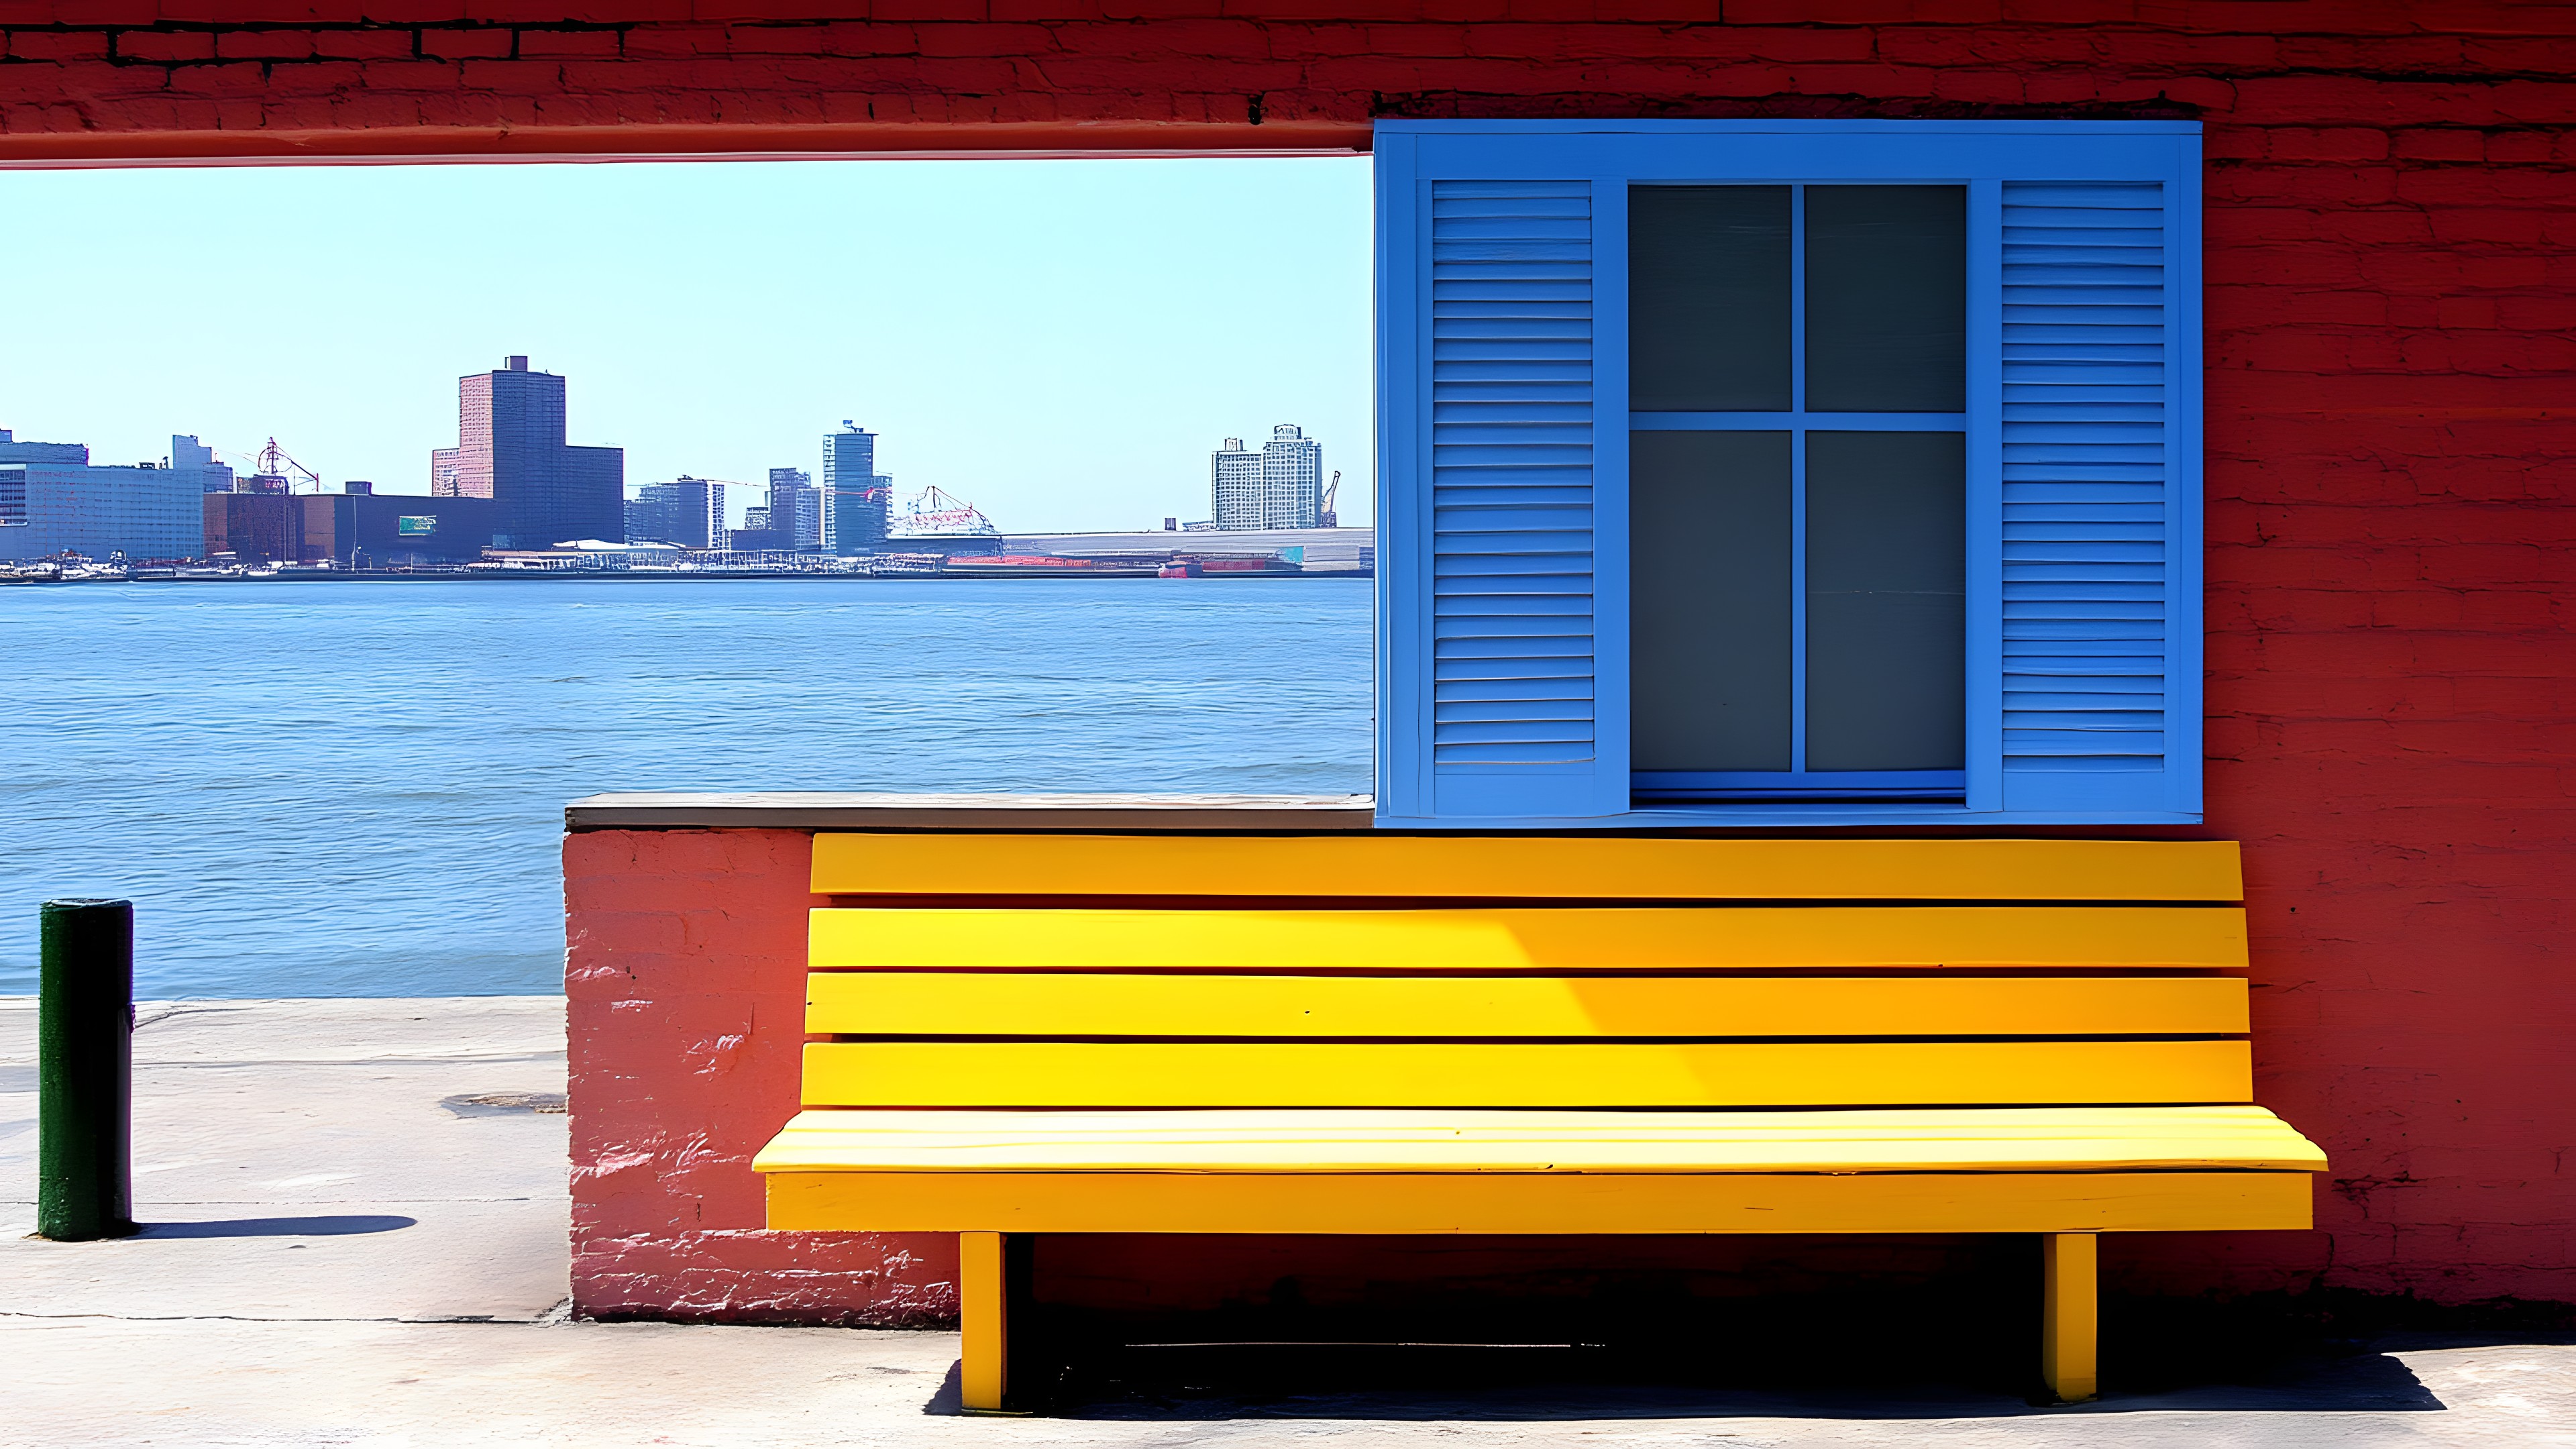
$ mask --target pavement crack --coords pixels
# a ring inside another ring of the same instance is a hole
[[[537,1326],[570,1320],[568,1312],[556,1317],[558,1310],[568,1306],[568,1301],[535,1317],[491,1315],[316,1316],[221,1314],[179,1314],[157,1315],[106,1313],[45,1313],[0,1309],[0,1320],[134,1322],[227,1322],[258,1323]]]
[[[542,1195],[392,1199],[372,1197],[344,1198],[305,1197],[288,1200],[267,1197],[248,1199],[192,1199],[158,1198],[148,1205],[153,1208],[202,1207],[266,1207],[279,1209],[318,1207],[376,1206],[388,1207],[530,1203],[538,1202],[569,1203],[567,1194]]]
[[[561,1049],[536,1053],[420,1056],[385,1056],[277,1059],[169,1060],[136,1060],[134,1070],[186,1070],[299,1067],[462,1066],[566,1060],[567,1052]]]
[[[133,1024],[133,1030],[139,1031],[147,1027],[178,1017],[186,1016],[230,1014],[244,1011],[245,1007],[234,1005],[186,1005],[164,1007],[147,1016],[138,1017]]]

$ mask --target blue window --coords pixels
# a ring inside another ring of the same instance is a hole
[[[2199,813],[2198,127],[2179,123],[1777,122],[1390,122],[1378,128],[1380,390],[1380,820],[1393,826],[2191,823]]]

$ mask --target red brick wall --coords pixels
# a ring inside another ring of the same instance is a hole
[[[2273,196],[2289,205],[2508,204],[2533,194],[2507,186],[2406,193],[2397,176],[2459,165],[2524,168],[2559,162],[2572,99],[2565,42],[2576,21],[2566,6],[2481,0],[2423,3],[2196,3],[2190,0],[1225,0],[185,0],[0,0],[0,129],[23,155],[32,138],[184,133],[234,147],[293,133],[401,130],[1107,122],[1355,127],[1379,115],[2197,115],[2242,137],[2216,154],[2307,182]]]
[[[2565,898],[2576,861],[2576,643],[2569,634],[2576,537],[2576,8],[2530,4],[1979,3],[1965,0],[787,0],[575,6],[556,0],[353,6],[348,0],[0,0],[0,157],[240,149],[458,149],[600,149],[855,145],[1306,144],[1350,139],[1375,115],[2163,115],[2206,122],[2209,833],[2246,841],[2256,947],[2260,1093],[2336,1155],[2319,1236],[2127,1245],[2128,1271],[2165,1284],[2315,1280],[2457,1300],[2507,1293],[2576,1301],[2576,997]],[[724,1254],[799,1262],[801,1292],[897,1318],[936,1302],[937,1257],[873,1279],[868,1253],[723,1237],[758,1221],[741,1154],[793,1093],[785,1031],[718,1043],[789,1009],[801,863],[791,837],[593,836],[572,841],[575,1009],[580,1101],[618,1101],[619,1117],[579,1122],[579,1275],[587,1305],[657,1307],[664,1265],[714,1273],[686,1304],[725,1307]],[[685,1060],[687,1091],[723,1131],[657,1123],[638,1072]],[[735,875],[704,853],[749,851],[758,869]]]

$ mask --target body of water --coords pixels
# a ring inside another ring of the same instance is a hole
[[[559,848],[565,801],[605,790],[1065,790],[1346,793],[1371,788],[1371,588],[1362,581],[522,581],[48,586],[0,589],[0,637],[10,698],[0,819],[0,994],[35,990],[37,904],[50,896],[129,896],[137,905],[137,991],[144,997],[487,994],[559,991],[562,943]]]

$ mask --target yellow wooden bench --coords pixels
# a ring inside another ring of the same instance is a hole
[[[998,1411],[1008,1398],[1004,1234],[1049,1233],[1417,1234],[2032,1233],[2044,1242],[2042,1376],[2062,1400],[2095,1392],[2096,1233],[2308,1228],[2320,1150],[2251,1099],[2245,936],[2233,843],[851,834],[817,838],[813,889],[844,904],[813,912],[802,1112],[759,1154],[773,1228],[961,1233],[964,1406]]]

